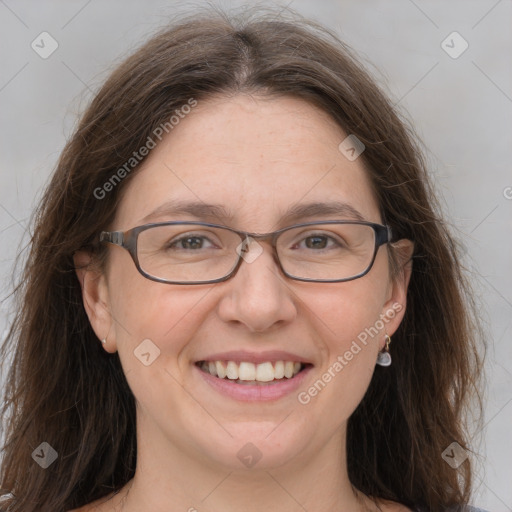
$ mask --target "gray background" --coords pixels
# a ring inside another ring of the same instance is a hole
[[[487,360],[488,383],[481,443],[475,437],[474,448],[482,454],[474,503],[491,511],[512,511],[512,363],[512,291],[512,175],[511,170],[512,136],[512,2],[508,0],[437,0],[365,0],[293,0],[286,5],[335,29],[361,56],[401,110],[412,120],[427,149],[428,160],[447,214],[466,248],[466,260],[480,302],[490,348]],[[26,243],[29,217],[81,110],[115,64],[176,12],[204,2],[184,3],[169,1],[28,1],[0,0],[0,111],[2,116],[0,183],[0,333],[5,331],[11,312],[8,298],[14,260],[21,243]],[[60,46],[48,59],[42,59],[30,46],[42,31],[48,31]],[[456,59],[449,56],[440,45],[453,30],[459,32],[470,47]],[[245,2],[211,2],[228,8],[241,5]]]

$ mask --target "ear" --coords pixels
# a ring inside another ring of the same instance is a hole
[[[81,286],[83,303],[91,325],[99,340],[107,339],[107,341],[103,346],[106,351],[113,354],[117,349],[115,334],[111,332],[112,318],[110,311],[108,287],[106,277],[104,273],[100,271],[94,263],[91,254],[85,251],[77,251],[73,256],[76,273]]]
[[[386,326],[386,332],[390,337],[397,330],[405,314],[407,291],[412,272],[412,258],[414,250],[414,243],[410,240],[402,239],[391,244],[395,254],[396,263],[398,267],[398,272],[392,276],[389,284],[387,300],[383,308],[382,315],[387,317]],[[381,348],[385,345],[383,340]]]

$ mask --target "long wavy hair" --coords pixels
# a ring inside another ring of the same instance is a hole
[[[301,98],[329,114],[346,133],[355,134],[367,147],[361,157],[374,187],[382,214],[397,239],[414,240],[413,268],[407,296],[407,311],[392,343],[393,366],[375,371],[369,389],[348,422],[347,447],[349,477],[353,485],[368,496],[396,501],[405,505],[434,512],[470,501],[473,471],[471,457],[455,470],[443,460],[442,453],[454,441],[470,453],[469,416],[481,418],[482,330],[455,239],[441,213],[422,152],[414,133],[352,52],[332,31],[289,10],[279,15],[270,10],[226,14],[222,10],[211,8],[176,18],[118,66],[91,101],[63,151],[34,216],[30,246],[15,293],[17,313],[1,348],[2,361],[9,361],[2,406],[3,450],[0,484],[9,512],[63,511],[85,505],[123,487],[134,475],[137,457],[134,398],[123,373],[118,355],[105,353],[93,331],[83,306],[80,286],[72,257],[77,250],[89,250],[101,265],[106,261],[106,248],[98,243],[98,234],[112,222],[124,190],[138,170],[138,165],[105,194],[97,193],[163,123],[192,98],[199,102],[208,98],[246,93],[264,96]],[[59,453],[56,461],[44,470],[30,456],[43,441],[48,443]]]

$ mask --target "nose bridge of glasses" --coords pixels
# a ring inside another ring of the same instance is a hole
[[[278,262],[278,257],[276,247],[276,241],[277,235],[275,232],[267,233],[239,232],[238,233],[242,240],[236,250],[238,257],[243,259],[248,262],[252,262],[264,252],[265,252],[264,246],[267,246],[270,250],[274,261]]]
[[[273,231],[274,232],[261,233],[238,231],[238,235],[242,238],[241,247],[240,251],[237,250],[239,257],[247,261],[249,261],[247,253],[251,251],[251,247],[256,241],[256,247],[253,247],[256,257],[265,251],[261,245],[264,245],[270,248],[272,257],[275,263],[279,265],[279,257],[277,249],[277,239],[283,230]]]

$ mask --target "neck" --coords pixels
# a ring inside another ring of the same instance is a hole
[[[339,429],[326,445],[303,451],[280,465],[264,464],[264,457],[252,469],[228,467],[217,464],[194,452],[193,448],[178,446],[165,438],[161,432],[147,425],[138,425],[138,446],[137,469],[134,477],[116,497],[116,510],[127,512],[146,510],[171,512],[178,511],[199,512],[210,510],[257,512],[264,510],[279,510],[283,512],[302,510],[331,510],[364,512],[379,510],[368,498],[355,490],[349,481],[346,466],[345,438],[346,434],[345,426]]]

